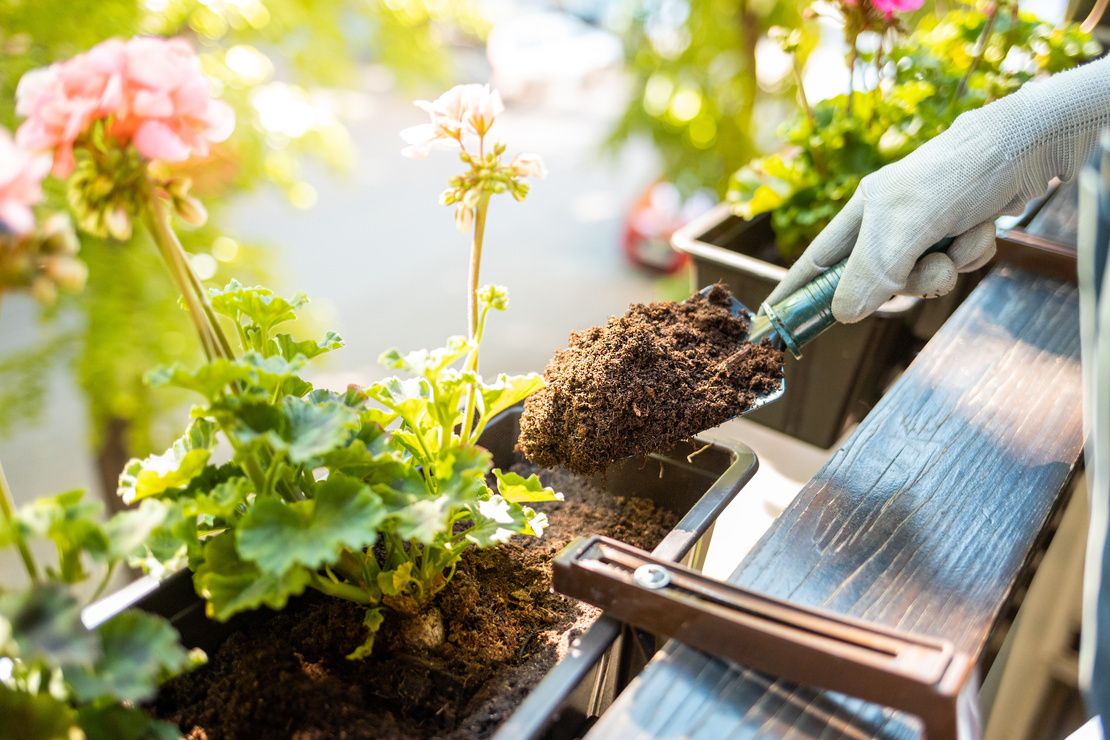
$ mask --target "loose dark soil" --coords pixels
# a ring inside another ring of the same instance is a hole
[[[437,646],[415,650],[405,641],[406,625],[394,615],[387,618],[369,659],[349,662],[344,657],[364,640],[363,608],[311,592],[281,613],[265,616],[248,631],[233,634],[203,668],[165,684],[152,709],[157,716],[177,723],[190,740],[293,738],[297,740],[427,739],[467,740],[490,737],[599,613],[593,608],[550,592],[551,559],[576,536],[599,533],[651,550],[677,522],[677,517],[644,499],[613,496],[564,471],[539,471],[544,482],[565,494],[566,502],[535,505],[547,512],[551,524],[542,538],[515,537],[509,544],[466,553],[451,583],[433,602],[442,615],[446,640]],[[524,475],[537,471],[532,465],[513,468]]]
[[[782,352],[764,344],[743,344],[748,331],[748,318],[729,315],[730,293],[718,284],[705,295],[698,294],[680,304],[672,301],[632,305],[625,315],[610,318],[606,325],[571,333],[566,350],[558,350],[543,374],[548,385],[525,402],[519,446],[528,458],[543,467],[563,466],[579,474],[593,474],[624,457],[661,450],[749,410],[757,396],[777,388],[782,378]]]

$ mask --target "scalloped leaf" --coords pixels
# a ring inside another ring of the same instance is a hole
[[[206,613],[219,621],[226,621],[236,613],[257,608],[264,605],[276,610],[284,609],[289,597],[302,594],[310,579],[310,572],[302,568],[295,568],[279,576],[262,573],[255,564],[240,559],[236,551],[234,533],[229,531],[209,538],[204,543],[204,562],[195,570],[194,583],[198,594],[207,600]]]
[[[127,504],[184,486],[204,470],[216,443],[217,423],[201,418],[193,421],[183,436],[174,442],[170,449],[160,455],[153,455],[141,460],[135,459],[129,461],[120,477],[117,492]]]
[[[379,364],[391,369],[399,369],[411,375],[424,377],[433,381],[450,365],[465,356],[473,349],[474,345],[463,336],[452,336],[447,341],[446,347],[429,351],[424,349],[416,350],[403,355],[395,348],[385,351],[379,359]]]
[[[519,503],[530,503],[546,501],[564,501],[563,494],[555,492],[551,487],[544,486],[540,481],[537,473],[525,478],[516,473],[511,472],[502,472],[499,468],[495,468],[492,472],[498,482],[498,492],[507,501]]]
[[[76,490],[54,496],[41,498],[21,507],[16,514],[15,523],[23,539],[42,537],[50,539],[57,548],[59,570],[48,567],[48,573],[67,583],[76,583],[88,577],[82,561],[82,554],[87,552],[95,556],[103,556],[109,551],[111,544],[98,518],[104,507],[99,501],[83,501],[84,491]]]
[[[432,397],[431,389],[427,380],[421,377],[413,378],[403,381],[396,377],[392,377],[376,383],[366,388],[368,396],[382,403],[395,412],[414,420],[418,423],[425,414]]]
[[[469,446],[440,451],[441,459],[436,464],[433,471],[437,482],[437,493],[447,498],[451,505],[459,507],[486,497],[489,490],[486,484],[486,476],[491,466],[492,454],[483,448],[475,446]]]
[[[527,518],[520,504],[508,502],[497,494],[490,496],[488,500],[474,502],[467,507],[471,513],[474,526],[466,533],[466,538],[471,542],[481,547],[508,542],[512,535],[525,532],[528,526]]]
[[[479,385],[479,391],[482,399],[483,409],[483,421],[487,421],[503,411],[522,401],[545,386],[545,382],[540,375],[533,373],[521,376],[509,376],[505,374],[499,375],[495,383],[488,385]]]
[[[407,586],[411,583],[419,586],[419,582],[412,574],[414,563],[410,561],[406,561],[393,570],[379,572],[377,579],[377,584],[382,594],[389,596],[395,596],[405,592]]]
[[[70,706],[53,698],[49,693],[43,692],[33,695],[25,692],[12,690],[0,682],[0,740],[70,740],[73,736],[71,731],[77,723],[77,717]]]
[[[248,319],[263,330],[264,335],[268,335],[269,330],[278,325],[296,319],[296,311],[309,301],[303,292],[298,292],[289,300],[275,296],[271,290],[260,286],[248,288],[242,286],[238,281],[232,280],[224,289],[209,289],[209,296],[214,310],[243,325],[244,319]]]
[[[100,646],[97,636],[86,628],[81,620],[81,604],[62,584],[44,583],[31,589],[0,594],[0,618],[6,622],[10,630],[9,645],[3,646],[6,653],[29,660],[41,659],[51,666],[91,663],[98,658]]]
[[[92,702],[105,697],[135,703],[146,701],[154,696],[160,681],[177,674],[191,666],[193,662],[188,652],[181,646],[178,633],[165,618],[136,610],[128,610],[101,625],[96,631],[101,643],[100,657],[90,665],[67,667],[62,671],[76,699],[82,702]]]
[[[358,413],[346,405],[336,403],[312,404],[297,398],[286,397],[282,403],[282,411],[286,424],[281,436],[291,460],[298,464],[307,462],[332,450],[347,444],[360,425]]]
[[[235,361],[230,361],[221,358],[204,364],[194,370],[189,370],[180,364],[155,369],[146,374],[145,379],[146,383],[153,387],[170,386],[198,392],[211,401],[219,397],[230,384],[246,382],[250,377],[250,369]]]
[[[377,538],[377,528],[386,517],[385,506],[368,486],[355,479],[335,473],[329,479],[318,485],[313,500],[287,504],[276,498],[257,500],[241,521],[237,529],[238,552],[241,558],[253,562],[264,573],[278,576],[298,565],[314,570],[336,563],[342,547],[356,552],[374,543]]]
[[[140,550],[149,536],[166,520],[168,510],[165,504],[156,500],[148,499],[141,502],[139,508],[118,512],[104,524],[103,530],[109,544],[107,551],[102,557],[108,560],[124,560]]]
[[[82,707],[78,712],[77,721],[87,740],[180,740],[181,734],[177,727],[169,723],[153,718],[143,711],[122,706],[117,703]]]
[[[207,493],[198,494],[193,500],[185,505],[185,511],[189,516],[207,515],[219,520],[232,521],[237,517],[241,506],[245,506],[248,496],[254,492],[253,483],[246,477],[236,477],[217,484]]]
[[[330,331],[319,341],[308,340],[297,342],[288,334],[277,334],[270,340],[277,348],[281,356],[287,360],[291,360],[300,355],[309,360],[326,353],[344,347],[344,341],[336,332]]]
[[[236,363],[247,368],[251,385],[264,390],[269,394],[287,394],[300,397],[312,390],[312,385],[298,376],[306,361],[302,356],[289,359],[276,355],[265,357],[257,352],[246,352]]]
[[[393,466],[399,463],[388,444],[372,444],[369,448],[362,439],[356,439],[348,446],[329,451],[323,457],[323,464],[329,471],[336,472],[359,479],[365,479],[372,476],[376,478],[381,477],[374,474],[384,467],[388,467],[392,476]]]

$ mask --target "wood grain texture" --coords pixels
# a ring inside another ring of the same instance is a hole
[[[1004,267],[994,270],[956,312],[849,439],[772,526],[728,580],[747,588],[906,630],[951,640],[962,650],[979,657],[1016,584],[1028,573],[1027,561],[1080,457],[1082,442],[1077,294],[1075,286]],[[794,686],[671,642],[586,736],[591,740],[685,738],[691,740],[738,738],[918,738],[918,723],[911,717],[840,695]]]

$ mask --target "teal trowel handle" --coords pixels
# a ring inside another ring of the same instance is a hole
[[[783,341],[789,351],[796,357],[801,357],[801,348],[836,323],[831,309],[832,299],[846,265],[846,258],[782,301],[773,306],[763,303],[762,310],[769,318],[774,330]],[[922,256],[946,250],[955,241],[951,236],[932,245]]]

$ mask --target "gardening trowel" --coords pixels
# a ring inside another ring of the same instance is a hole
[[[749,317],[749,332],[738,352],[721,362],[719,367],[724,367],[742,357],[748,344],[757,344],[765,339],[775,348],[789,351],[795,358],[802,359],[801,348],[836,323],[831,307],[833,297],[847,263],[846,258],[774,306],[763,303],[761,314],[756,315],[735,298],[731,298],[730,312],[734,317],[743,315]],[[746,414],[779,398],[785,390],[785,381],[780,381],[776,389],[759,395],[750,407],[740,415]],[[922,256],[946,250],[955,241],[950,236],[931,246]],[[699,291],[704,294],[710,290],[711,286]]]

